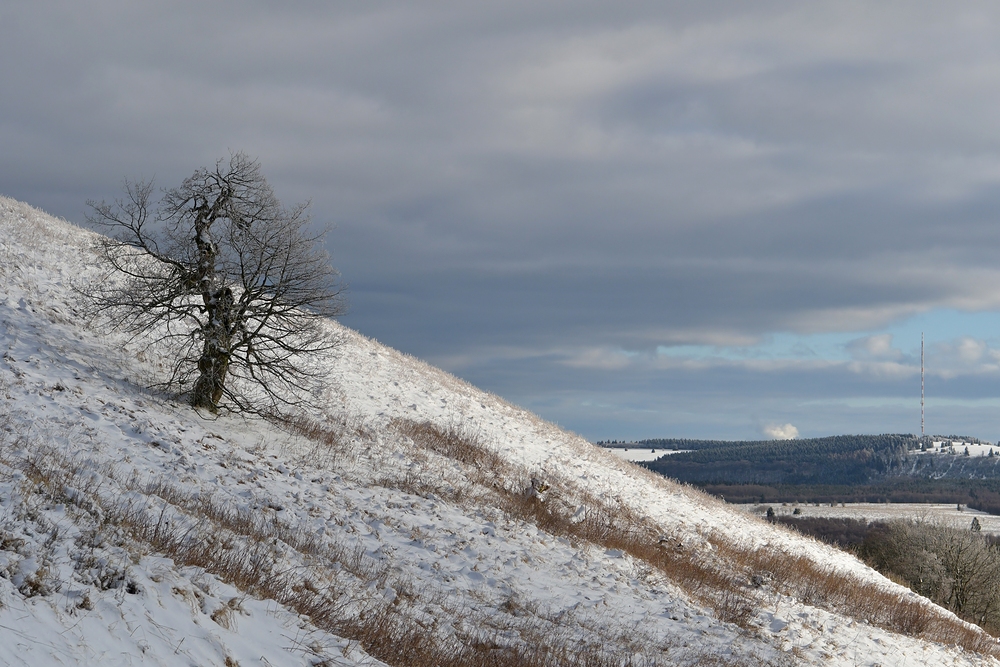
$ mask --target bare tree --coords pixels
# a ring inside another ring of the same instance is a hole
[[[337,342],[325,331],[321,320],[344,313],[338,274],[321,246],[325,232],[312,232],[306,204],[284,209],[261,173],[259,162],[239,152],[212,168],[200,169],[176,188],[165,191],[154,210],[152,181],[125,181],[126,197],[111,203],[89,201],[89,221],[110,228],[113,235],[99,242],[98,251],[110,270],[103,280],[84,290],[94,308],[116,329],[163,344],[173,360],[165,387],[187,393],[193,406],[216,412],[224,402],[239,410],[266,412],[308,402],[322,369],[316,358],[331,350]]]

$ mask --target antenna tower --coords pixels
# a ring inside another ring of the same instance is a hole
[[[921,437],[923,438],[925,434],[924,413],[924,335],[922,331],[921,338]]]

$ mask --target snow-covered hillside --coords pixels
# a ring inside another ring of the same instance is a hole
[[[415,359],[331,323],[343,342],[329,372],[324,414],[299,415],[285,427],[237,416],[204,419],[182,403],[146,389],[163,370],[164,360],[142,340],[127,342],[82,322],[74,284],[93,276],[91,234],[12,200],[0,198],[0,398],[0,664],[9,665],[528,665],[998,665],[996,642],[834,549],[776,528],[688,488],[673,484]]]

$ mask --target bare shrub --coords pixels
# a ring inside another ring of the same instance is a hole
[[[734,624],[743,628],[749,627],[751,621],[758,611],[758,607],[750,597],[743,594],[734,586],[721,592],[718,596],[714,608],[719,619],[725,622]]]

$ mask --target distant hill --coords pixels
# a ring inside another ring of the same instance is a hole
[[[975,437],[953,435],[920,437],[910,434],[882,434],[878,435],[849,435],[777,441],[716,441],[681,439],[661,439],[638,441],[630,446],[658,448],[677,451],[642,464],[665,476],[694,485],[734,502],[799,500],[822,502],[834,501],[959,502],[990,511],[1000,511],[1000,446],[994,454],[991,444]]]
[[[682,438],[659,438],[634,441],[617,440],[609,441],[598,441],[595,445],[614,448],[620,447],[661,449],[678,451],[683,450],[695,450],[741,446],[753,446],[780,443],[793,443],[810,442],[818,440],[827,440],[831,438],[848,439],[854,439],[863,442],[873,438],[877,439],[885,437],[884,435],[842,435],[808,439],[778,440],[745,440],[741,441],[725,440],[713,440]],[[924,436],[923,442],[959,442],[971,444],[991,444],[973,436],[951,435]],[[899,437],[913,439],[919,447],[921,439],[911,434],[905,434]]]
[[[676,449],[693,450],[667,455],[646,464],[649,468],[680,481],[699,484],[716,483],[769,484],[851,484],[867,481],[901,466],[906,461],[908,450],[920,448],[920,439],[910,434],[884,434],[880,435],[850,435],[808,439],[728,442],[692,441],[659,441],[665,444],[676,445]]]

